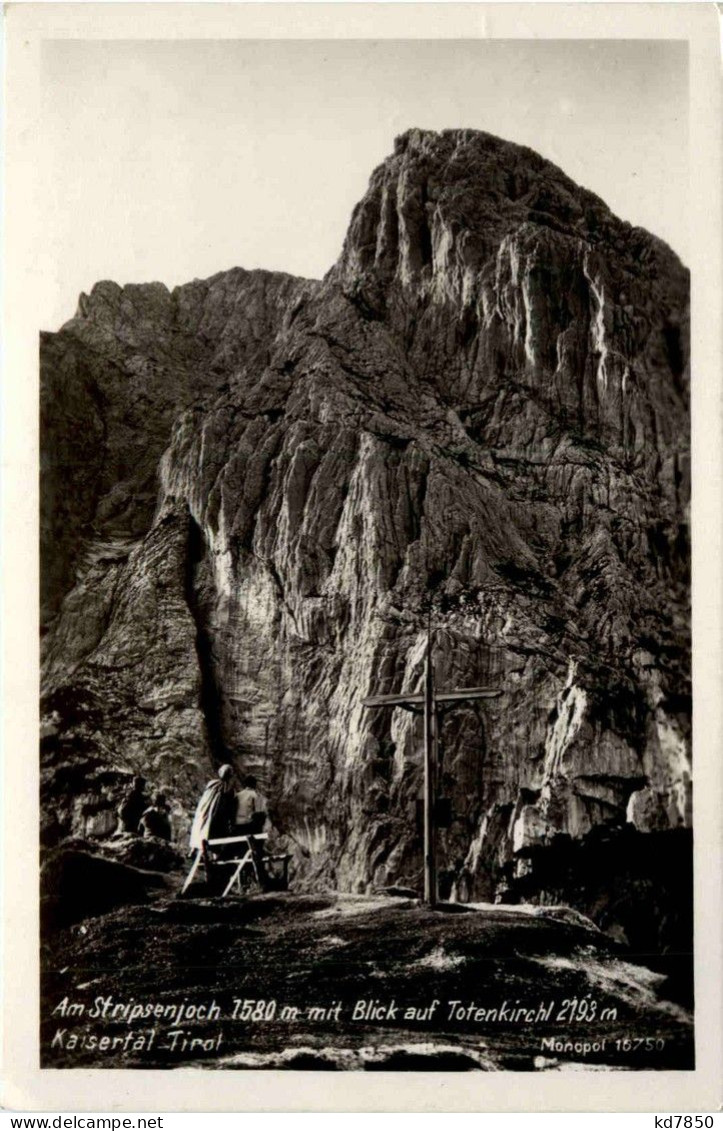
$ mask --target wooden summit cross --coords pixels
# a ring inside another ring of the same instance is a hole
[[[431,629],[428,629],[423,692],[366,697],[362,702],[364,707],[372,708],[393,707],[424,714],[424,902],[433,908],[437,902],[436,832],[436,820],[439,719],[439,708],[465,701],[495,698],[502,692],[491,688],[477,687],[447,691],[437,691],[435,684]]]

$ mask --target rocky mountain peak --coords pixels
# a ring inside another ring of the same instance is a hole
[[[438,132],[411,129],[396,139],[394,153],[373,172],[367,192],[355,209],[337,271],[351,294],[384,289],[394,280],[418,294],[454,291],[459,299],[461,286],[483,271],[486,260],[506,241],[565,239],[603,255],[616,255],[631,274],[650,278],[664,270],[681,291],[686,287],[686,274],[672,251],[661,240],[616,218],[600,198],[575,184],[564,172],[532,150],[471,128]]]

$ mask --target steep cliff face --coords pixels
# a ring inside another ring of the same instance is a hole
[[[436,628],[436,681],[447,686],[495,685],[500,698],[447,712],[442,729],[443,783],[455,820],[442,835],[443,869],[478,897],[498,896],[531,870],[534,854],[561,834],[579,840],[601,825],[659,831],[690,823],[688,548],[688,275],[672,252],[653,236],[617,220],[602,203],[533,152],[473,131],[412,132],[399,139],[353,215],[341,258],[321,283],[238,269],[183,288],[98,284],[60,334],[43,337],[45,700],[45,797],[59,814],[59,833],[89,831],[63,784],[73,764],[143,772],[173,798],[179,832],[212,765],[230,759],[259,776],[274,823],[301,848],[298,877],[346,888],[419,881],[421,858],[413,808],[421,787],[421,724],[403,711],[366,712],[363,696],[421,686],[428,614]]]

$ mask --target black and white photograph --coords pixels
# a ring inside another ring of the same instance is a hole
[[[74,313],[41,336],[41,624],[42,1064],[56,1066],[426,1070],[693,1068],[689,554],[689,276],[684,259],[687,60],[686,44],[291,43],[66,43],[46,47],[49,161],[61,170],[53,191],[77,201],[58,240],[83,263],[83,230],[104,229],[144,266],[145,278],[88,279]],[[323,231],[365,153],[376,152],[335,253]],[[209,276],[174,285],[177,260],[191,263],[197,246]],[[618,215],[599,193],[614,182],[629,212],[651,226]],[[555,147],[588,174],[583,184],[544,155]],[[186,205],[212,213],[209,233],[182,218]],[[592,71],[602,72],[600,104],[584,99]],[[659,152],[651,168],[641,151],[646,133]],[[181,174],[192,199],[172,199]]]
[[[691,347],[689,43],[677,38],[554,38],[47,38],[40,52],[39,188],[51,216],[35,313],[39,372],[39,1064],[42,1069],[160,1070],[418,1073],[694,1072],[696,1064],[691,606]]]

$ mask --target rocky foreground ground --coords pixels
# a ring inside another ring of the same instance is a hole
[[[180,898],[168,892],[155,902],[121,909],[52,931],[43,953],[42,1063],[44,1067],[161,1067],[419,1070],[691,1069],[694,1063],[692,1019],[674,977],[633,961],[580,914],[563,908],[446,905],[434,912],[407,896],[343,896],[268,894],[235,899]]]

